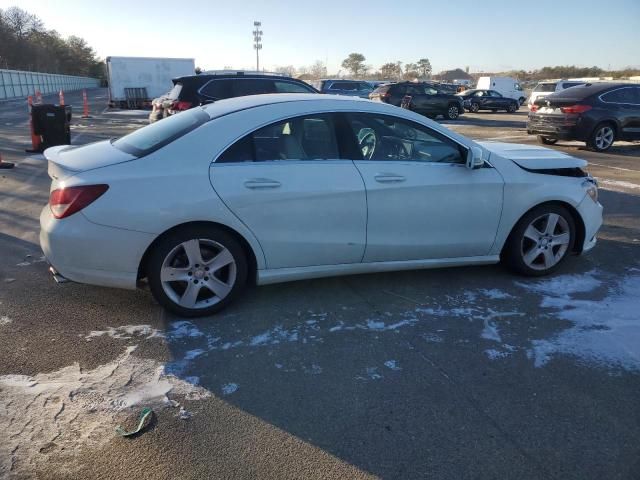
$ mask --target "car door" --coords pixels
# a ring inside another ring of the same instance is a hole
[[[499,109],[506,108],[508,100],[496,91],[491,90],[487,92],[488,94],[487,101],[488,99],[488,107],[493,108]]]
[[[632,86],[618,88],[601,95],[601,99],[611,111],[618,121],[623,139],[631,140],[640,138],[640,87]]]
[[[473,170],[465,166],[466,148],[440,133],[423,125],[388,115],[365,113],[350,113],[344,116],[361,148],[356,150],[354,161],[365,182],[368,203],[367,244],[363,262],[371,262],[487,256],[493,244],[501,215],[503,196],[503,179],[497,171],[489,166]]]
[[[332,113],[289,118],[264,127],[240,139],[219,156],[210,168],[211,184],[227,206],[254,234],[262,246],[268,269],[354,263],[361,261],[364,252],[366,233],[366,198],[363,180],[351,160],[340,159]]]

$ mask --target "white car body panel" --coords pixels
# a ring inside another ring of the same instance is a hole
[[[490,168],[470,170],[464,165],[442,163],[386,161],[355,161],[366,184],[369,209],[367,232],[367,245],[363,262],[376,262],[480,256],[487,255],[493,244],[501,215],[503,196],[503,180],[497,170]]]
[[[234,231],[245,240],[256,259],[258,284],[330,275],[497,262],[504,242],[518,219],[531,208],[547,201],[563,202],[576,209],[586,227],[584,251],[592,247],[602,220],[602,207],[587,196],[583,178],[536,174],[523,169],[572,168],[585,165],[581,160],[543,148],[517,147],[485,142],[480,145],[414,112],[385,104],[346,97],[300,94],[280,94],[243,97],[220,101],[203,108],[213,119],[149,155],[133,159],[106,142],[71,149],[59,148],[46,150],[51,176],[61,175],[52,185],[63,186],[109,184],[107,192],[81,211],[61,220],[54,219],[47,205],[41,215],[41,241],[46,257],[63,276],[79,282],[134,289],[143,254],[160,235],[177,226],[192,222],[215,222]],[[480,147],[488,168],[473,170],[456,165],[412,163],[391,165],[402,169],[414,191],[399,192],[399,185],[375,189],[366,178],[389,169],[385,162],[328,161],[316,168],[323,161],[283,162],[291,167],[278,174],[278,166],[257,163],[215,164],[217,156],[242,136],[274,122],[298,115],[338,111],[375,112],[405,118],[437,131],[467,148]],[[252,178],[270,178],[275,175],[286,186],[281,197],[270,199],[265,191],[251,199],[238,193],[241,184]],[[422,201],[419,170],[440,173],[421,177],[433,190],[431,205]],[[377,211],[375,204],[391,191],[395,208]],[[370,217],[370,241],[365,241],[366,217]],[[454,194],[441,187],[440,181],[453,185]],[[317,169],[321,173],[307,174],[302,168]],[[468,238],[460,242],[466,221]],[[445,219],[453,212],[466,218]],[[358,180],[353,173],[357,167],[364,178]],[[413,222],[416,231],[407,229]]]

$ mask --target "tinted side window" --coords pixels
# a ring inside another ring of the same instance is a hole
[[[224,99],[229,98],[233,96],[231,89],[231,81],[223,79],[217,80],[212,80],[201,88],[200,94],[207,97],[215,100],[220,99]]]
[[[609,103],[620,103],[631,104],[636,103],[634,92],[632,87],[626,87],[617,89],[602,95],[602,101]]]
[[[361,150],[363,160],[373,160],[388,161],[392,160],[437,163],[465,163],[464,154],[465,149],[453,141],[427,127],[402,119],[391,116],[375,114],[354,113],[346,116]]]
[[[275,93],[275,88],[273,80],[267,79],[239,79],[231,81],[233,94],[234,97],[270,93]]]
[[[311,89],[306,87],[303,85],[297,83],[284,81],[274,81],[276,93],[312,93]]]
[[[246,136],[232,145],[217,158],[216,163],[227,163],[250,162],[254,161],[254,153],[253,144],[251,136]]]

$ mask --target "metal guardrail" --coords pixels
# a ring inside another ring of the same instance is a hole
[[[25,98],[29,95],[34,95],[36,90],[40,91],[44,95],[51,93],[55,93],[61,90],[66,91],[70,91],[79,90],[87,88],[94,88],[99,86],[99,80],[94,78],[26,71],[0,69],[0,100],[19,98]]]

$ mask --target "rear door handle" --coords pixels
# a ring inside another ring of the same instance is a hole
[[[389,173],[379,173],[374,176],[374,178],[377,182],[382,183],[396,183],[405,181],[407,179],[403,176]]]
[[[250,179],[244,182],[244,187],[251,189],[260,189],[277,188],[281,186],[281,183],[275,180],[264,178],[256,178],[254,179]]]

